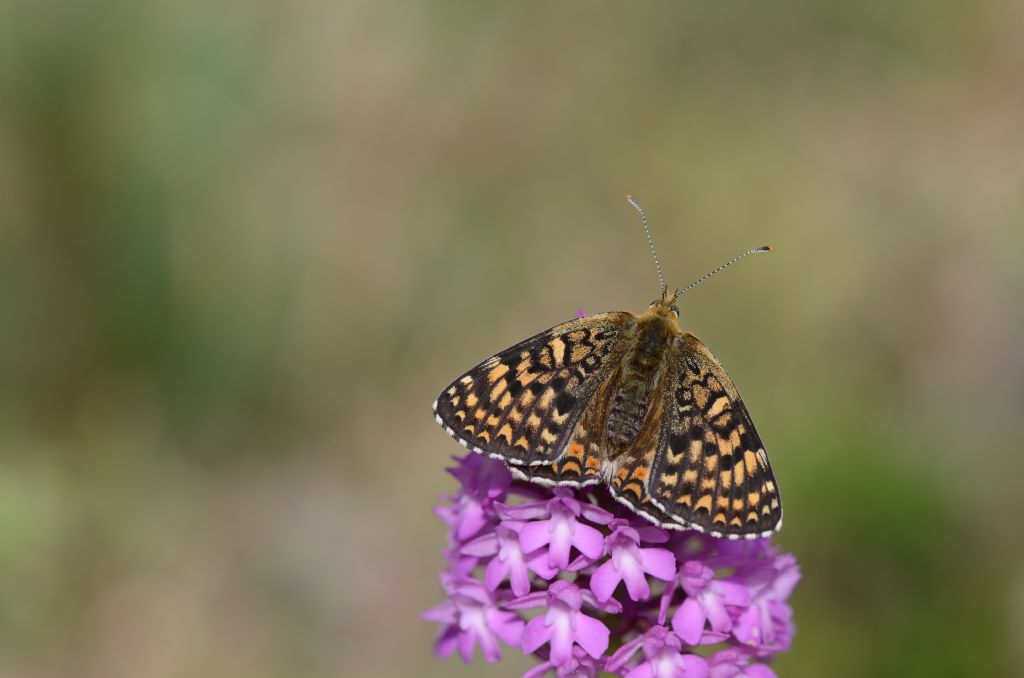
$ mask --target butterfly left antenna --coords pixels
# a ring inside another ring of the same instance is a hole
[[[661,267],[649,229],[647,220],[644,212],[637,199],[629,193],[626,196],[627,201],[637,210],[640,215],[645,233],[653,256],[657,271],[660,286],[659,290],[661,294],[664,294],[666,288]]]

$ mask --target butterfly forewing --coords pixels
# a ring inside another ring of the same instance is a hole
[[[651,469],[648,489],[652,502],[678,522],[715,535],[733,538],[767,536],[779,527],[781,520],[781,504],[775,480],[762,444],[749,415],[731,380],[719,362],[703,344],[691,334],[685,333],[676,343],[671,357],[674,368],[674,384],[663,392],[665,412],[659,453]]]
[[[454,381],[440,395],[434,405],[436,419],[454,437],[466,447],[519,466],[535,466],[554,463],[567,451],[582,415],[611,370],[617,368],[626,349],[625,336],[637,316],[623,312],[597,314],[562,323],[487,359]]]

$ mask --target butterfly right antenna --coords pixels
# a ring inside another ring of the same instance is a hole
[[[767,245],[746,251],[690,283],[678,293],[680,295],[705,281],[712,276],[751,254],[771,252],[773,248]]]

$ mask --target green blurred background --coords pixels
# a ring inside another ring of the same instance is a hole
[[[428,407],[443,384],[479,359],[582,310],[641,310],[658,290],[639,222],[622,195],[636,192],[647,209],[670,285],[681,285],[751,245],[771,243],[778,253],[749,260],[686,296],[682,322],[712,347],[734,376],[766,442],[786,500],[786,525],[776,542],[798,555],[805,574],[793,600],[799,630],[792,653],[776,662],[781,676],[1024,676],[1024,569],[1021,564],[1024,372],[1024,6],[1011,0],[588,3],[172,2],[9,0],[0,4],[0,676],[136,678],[516,675],[530,663],[517,657],[495,666],[432,659],[433,627],[416,616],[442,597],[436,578],[445,532],[430,507],[453,484],[442,468],[458,447],[433,424]]]

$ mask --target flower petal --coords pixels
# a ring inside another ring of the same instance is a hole
[[[701,656],[693,654],[687,654],[682,656],[684,663],[684,669],[686,678],[707,678],[709,671],[709,666],[707,661]]]
[[[756,643],[760,641],[760,634],[759,625],[760,617],[757,606],[749,606],[739,617],[732,630],[733,634],[741,643],[748,644]]]
[[[504,580],[509,571],[509,565],[508,561],[502,561],[497,558],[493,558],[488,564],[484,576],[484,584],[486,588],[492,591],[496,590]],[[528,590],[518,595],[525,595]]]
[[[470,631],[465,630],[458,636],[457,643],[459,653],[464,662],[468,664],[472,662],[475,635]]]
[[[615,651],[605,664],[605,670],[611,672],[616,672],[629,661],[641,646],[644,640],[644,636],[639,636],[622,645],[619,649]]]
[[[520,531],[519,536],[521,548],[524,553],[529,553],[538,549],[550,543],[552,537],[550,520],[528,522]]]
[[[587,555],[580,554],[569,563],[566,568],[569,572],[578,572],[593,566],[597,561],[586,556]]]
[[[699,643],[705,626],[706,618],[704,611],[698,602],[692,598],[687,598],[680,606],[672,618],[672,628],[679,637],[689,645],[695,645]]]
[[[458,619],[457,609],[454,603],[448,600],[430,608],[420,615],[422,619],[446,624],[455,624]]]
[[[549,590],[549,597],[556,599],[572,610],[579,610],[583,602],[583,592],[578,586],[565,580],[557,580],[550,585]]]
[[[761,664],[752,664],[746,668],[744,672],[747,678],[777,678],[776,673],[768,666]]]
[[[504,612],[496,609],[488,610],[487,617],[487,622],[488,626],[502,641],[511,646],[516,647],[520,646],[525,624],[517,615],[508,612]]]
[[[463,545],[460,550],[462,554],[477,557],[485,557],[493,555],[497,553],[499,548],[498,539],[496,533],[492,532],[488,532]]]
[[[652,525],[645,525],[637,527],[637,531],[642,541],[652,544],[659,544],[667,542],[669,539],[668,531],[664,529],[656,527]]]
[[[547,602],[548,596],[547,592],[543,591],[537,591],[507,602],[502,606],[509,610],[518,610],[535,608],[545,606]]]
[[[558,573],[558,568],[552,567],[548,562],[547,553],[543,550],[539,550],[524,557],[528,567],[544,579],[550,579]]]
[[[609,600],[621,580],[621,576],[615,568],[613,562],[609,560],[597,568],[591,577],[590,584],[590,588],[599,601],[603,602]]]
[[[591,657],[598,658],[608,649],[610,632],[606,626],[597,619],[579,613],[575,620],[576,629],[575,636],[576,641]]]
[[[551,636],[551,628],[545,623],[545,614],[532,619],[526,624],[521,637],[521,648],[525,653],[530,654],[534,652],[547,642],[548,642]]]
[[[563,611],[553,611],[548,615],[554,617],[551,624],[550,651],[550,660],[556,666],[563,666],[572,660],[572,650],[574,643],[574,635],[572,627],[571,612]]]
[[[496,507],[499,514],[502,518],[517,520],[533,520],[550,515],[547,508],[547,502],[535,502],[531,503],[511,506],[503,504],[497,504]]]
[[[526,595],[531,590],[528,571],[526,565],[520,561],[515,563],[510,563],[508,569],[510,586],[514,595],[519,596]]]
[[[778,600],[783,600],[788,598],[801,576],[800,570],[796,563],[795,557],[790,554],[786,554],[778,557],[775,561],[775,566],[778,572],[777,577],[772,587],[773,591],[773,597]]]
[[[542,678],[553,668],[553,664],[549,661],[545,661],[524,673],[522,678]]]
[[[642,570],[633,563],[630,563],[630,566],[624,569],[623,577],[630,599],[636,601],[644,600],[650,596],[650,589],[645,575]]]
[[[583,503],[581,507],[582,516],[588,520],[594,523],[605,525],[609,524],[614,517],[613,514],[597,506],[587,503]]]
[[[451,626],[444,630],[435,643],[435,654],[440,660],[448,657],[455,651],[460,635],[460,629],[456,626]]]
[[[675,557],[669,550],[662,548],[644,548],[639,550],[642,558],[642,566],[644,571],[659,579],[666,581],[670,581],[675,577],[676,571],[676,562]]]
[[[591,558],[595,559],[600,557],[604,548],[604,537],[601,532],[594,528],[584,524],[577,523],[575,526],[575,531],[572,542],[575,547],[585,555]]]
[[[482,654],[485,660],[492,663],[499,661],[501,658],[501,653],[499,645],[495,636],[484,629],[479,629],[476,636],[480,646]]]
[[[622,604],[612,596],[606,601],[599,601],[589,588],[582,591],[582,597],[585,602],[592,607],[604,613],[616,615],[622,612],[623,608]]]
[[[736,581],[724,580],[715,580],[710,586],[712,591],[719,596],[724,604],[745,607],[751,604],[751,597],[750,590],[744,585]]]
[[[565,569],[568,566],[570,550],[573,538],[571,525],[566,522],[561,522],[555,523],[553,518],[553,529],[549,546],[548,557],[549,566]]]
[[[711,624],[713,630],[721,632],[727,632],[731,630],[733,624],[732,620],[721,599],[712,594],[705,593],[701,595],[699,599],[704,609]]]
[[[459,540],[465,540],[475,535],[487,524],[488,518],[482,505],[477,501],[467,496],[461,512],[458,515],[458,521],[456,529],[456,534]]]
[[[650,662],[646,662],[631,670],[625,674],[625,678],[656,678],[652,664]]]

